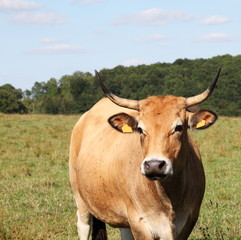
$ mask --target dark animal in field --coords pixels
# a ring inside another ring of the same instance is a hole
[[[188,238],[198,218],[205,187],[205,177],[200,155],[198,148],[188,133],[188,129],[204,130],[216,122],[217,116],[214,112],[207,110],[197,110],[193,112],[190,109],[208,98],[213,90],[220,74],[220,68],[216,76],[207,90],[196,96],[186,98],[173,96],[152,96],[140,101],[121,98],[111,93],[105,86],[97,72],[97,79],[107,98],[103,98],[81,117],[73,129],[70,146],[70,157],[69,166],[70,180],[77,207],[78,225],[78,233],[81,240],[87,240],[93,224],[92,239],[106,239],[105,223],[122,229],[122,238],[129,239],[146,240],[158,239],[165,240],[177,239],[182,240]]]

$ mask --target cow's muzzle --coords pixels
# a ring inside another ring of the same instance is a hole
[[[168,169],[168,165],[166,161],[164,160],[158,160],[152,159],[154,160],[147,160],[143,162],[143,173],[148,179],[153,180],[165,180],[170,174],[169,175],[170,171]]]

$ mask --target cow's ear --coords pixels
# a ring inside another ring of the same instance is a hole
[[[114,128],[119,131],[123,133],[131,133],[135,131],[137,127],[138,124],[135,118],[125,113],[120,113],[115,115],[114,115],[108,119],[109,124]]]
[[[190,130],[191,129],[196,129],[200,130],[205,129],[209,127],[213,124],[214,124],[218,117],[217,114],[209,110],[200,110],[194,113],[190,114],[188,123],[189,123]]]

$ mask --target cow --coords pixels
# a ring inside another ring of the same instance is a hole
[[[220,68],[210,85],[205,91],[195,96],[185,98],[168,95],[164,96],[151,96],[143,100],[133,100],[120,97],[109,91],[102,81],[100,74],[96,71],[96,78],[106,97],[97,102],[90,110],[83,114],[74,127],[71,137],[70,148],[69,171],[70,181],[77,207],[77,229],[80,240],[89,239],[92,225],[92,239],[107,239],[105,223],[111,226],[121,228],[122,239],[151,240],[155,239],[168,240],[183,240],[188,238],[198,218],[205,189],[205,175],[199,150],[189,134],[188,129],[195,129],[202,130],[208,128],[217,120],[217,116],[213,111],[200,109],[195,106],[208,98],[212,92],[220,75]]]

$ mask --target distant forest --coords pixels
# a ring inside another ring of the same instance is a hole
[[[172,63],[157,63],[149,65],[129,66],[131,67],[118,66],[112,69],[103,69],[99,71],[106,85],[112,92],[121,97],[133,99],[143,99],[151,95],[172,95],[188,97],[203,92],[209,85],[211,80],[215,75],[219,67],[222,67],[221,74],[215,90],[211,96],[206,102],[202,103],[202,107],[212,109],[221,115],[232,116],[241,116],[241,55],[236,56],[226,55],[205,59],[197,59],[193,60],[185,59],[178,59]],[[29,113],[33,114],[37,113],[48,114],[76,114],[83,113],[103,97],[103,93],[98,86],[95,80],[95,76],[88,72],[77,71],[71,75],[64,75],[59,80],[52,78],[46,82],[36,82],[31,90],[22,91],[21,89],[16,89],[8,83],[0,87],[0,112],[7,113]]]

